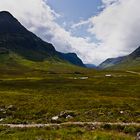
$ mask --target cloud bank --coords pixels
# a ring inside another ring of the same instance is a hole
[[[92,34],[96,35],[96,38],[101,41],[100,47],[102,48],[103,47],[106,51],[110,51],[108,55],[113,57],[115,56],[128,54],[129,53],[135,49],[140,45],[140,13],[140,7],[139,9],[140,1],[138,0],[103,0],[106,5],[105,9],[98,15],[90,19],[90,24],[92,24],[92,27],[87,30]]]
[[[81,21],[71,26],[71,30],[80,26],[87,25],[87,31],[91,34],[91,38],[81,37],[74,36],[71,31],[68,31],[56,22],[56,19],[62,16],[57,13],[47,4],[47,0],[29,0],[25,2],[24,0],[0,0],[0,11],[5,10],[10,12],[27,28],[31,31],[35,33],[43,39],[47,41],[52,43],[58,51],[65,52],[76,52],[81,59],[86,63],[91,63],[98,64],[104,60],[109,57],[114,57],[128,54],[135,49],[140,45],[140,7],[139,9],[140,1],[138,0],[102,0],[103,4],[103,9],[98,15],[91,17],[85,21]],[[98,42],[94,42],[95,36]],[[93,42],[92,40],[93,35]]]

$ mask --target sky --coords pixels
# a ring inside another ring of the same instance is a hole
[[[98,7],[102,4],[100,0],[85,0],[87,1],[83,0],[48,0],[48,4],[57,12],[63,15],[63,17],[62,17],[64,21],[69,22],[67,21],[71,22],[71,21],[75,22],[79,22],[80,19],[84,19],[85,20],[89,18],[90,17],[95,14],[96,15],[98,11]]]
[[[57,21],[58,24],[63,27],[67,30],[71,29],[71,27],[73,24],[78,22],[82,20],[85,20],[92,16],[97,14],[99,11],[98,7],[102,4],[100,0],[94,0],[94,3],[93,0],[61,0],[48,0],[47,2],[56,12],[61,14],[62,15],[61,18],[58,18]],[[79,29],[75,31],[73,29],[73,35],[78,36],[89,36],[89,35],[86,31],[86,27],[82,27],[82,29]]]
[[[27,0],[29,1],[21,0],[0,0],[0,11],[8,11],[12,14],[29,30],[35,33],[41,38],[46,41],[53,44],[57,51],[64,52],[64,53],[73,52],[77,54],[83,61],[85,63],[89,63],[97,65],[108,58],[117,57],[129,54],[137,48],[140,44],[140,10],[139,6],[140,4],[140,0]]]

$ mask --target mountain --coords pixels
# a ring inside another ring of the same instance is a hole
[[[101,63],[98,67],[99,69],[103,69],[111,67],[116,65],[120,63],[124,58],[125,57],[118,57],[116,58],[110,58]]]
[[[68,54],[63,53],[59,53],[60,58],[63,59],[64,59],[76,65],[80,66],[85,67],[85,66],[82,61],[83,60],[79,59],[76,53],[66,53]]]
[[[130,70],[140,70],[140,47],[138,47],[135,51],[128,55],[123,57],[114,58],[108,59],[99,65],[99,68],[102,69],[110,69],[125,70],[123,69]]]
[[[136,50],[129,55],[127,56],[131,59],[135,59],[140,58],[140,45]]]
[[[73,53],[64,54],[64,53],[57,52],[53,46],[53,45],[44,41],[31,32],[26,29],[21,23],[8,12],[7,11],[3,11],[1,12],[0,13],[0,57],[1,61],[4,54],[4,57],[15,57],[15,56],[34,62],[39,62],[48,61],[53,63],[54,62],[58,62],[74,64],[75,65],[84,67],[84,65],[83,63],[77,55]],[[10,58],[13,59],[15,58]],[[9,63],[11,62],[6,62]]]
[[[85,64],[86,67],[92,69],[96,69],[98,67],[96,65],[92,64]]]

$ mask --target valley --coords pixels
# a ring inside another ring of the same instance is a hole
[[[28,30],[16,19],[8,12],[4,11],[0,13],[0,140],[71,140],[134,140],[138,132],[140,132],[140,85],[139,48],[131,54],[125,57],[117,59],[109,59],[101,64],[99,68],[92,64],[84,64],[80,58],[74,53],[63,53],[56,51],[53,45],[44,41]],[[108,66],[112,66],[109,69]]]
[[[1,116],[0,123],[3,124],[32,124],[30,125],[39,124],[46,124],[55,123],[51,128],[56,127],[55,124],[59,124],[67,122],[104,122],[104,124],[109,123],[116,123],[120,124],[126,123],[130,123],[130,126],[124,126],[121,131],[125,132],[124,130],[128,128],[133,129],[128,132],[131,136],[129,137],[134,137],[139,130],[139,125],[133,125],[133,123],[139,123],[140,122],[139,118],[140,112],[139,108],[140,104],[140,99],[139,95],[140,91],[139,82],[140,84],[140,79],[139,75],[131,73],[120,71],[98,71],[85,69],[81,68],[75,72],[67,73],[60,72],[61,68],[59,70],[60,73],[53,73],[49,74],[46,70],[46,73],[42,74],[42,71],[37,71],[29,76],[29,72],[22,74],[24,75],[10,77],[9,75],[5,76],[1,75],[0,86],[0,112]],[[95,133],[95,131],[93,130],[86,131],[84,127],[79,127],[78,123],[74,128],[88,133]],[[14,131],[19,133],[23,132],[22,128],[9,128],[8,131]],[[73,123],[70,128],[65,127],[64,131],[69,131],[69,129],[73,129]],[[119,133],[119,130],[113,130],[112,125],[108,125],[110,129]],[[28,129],[37,131],[37,128],[24,128],[24,130]],[[44,130],[39,128],[38,131],[46,131],[44,126]],[[80,79],[80,77],[88,77],[88,79]],[[111,75],[110,77],[106,77],[107,73]],[[60,130],[50,130],[55,132]],[[101,129],[96,128],[97,132]],[[58,116],[55,120],[52,118]],[[7,126],[1,126],[3,129]],[[0,138],[4,135],[0,134]],[[38,76],[35,74],[38,73]]]

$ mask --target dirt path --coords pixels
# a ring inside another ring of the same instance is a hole
[[[140,72],[129,71],[125,71],[128,73],[140,75]]]
[[[33,128],[46,127],[61,126],[73,125],[78,126],[92,125],[96,126],[100,126],[105,124],[114,125],[129,126],[133,126],[131,125],[136,126],[140,126],[140,123],[118,123],[104,122],[64,122],[66,123],[56,124],[58,123],[43,124],[0,124],[0,126],[7,126],[13,128]]]

